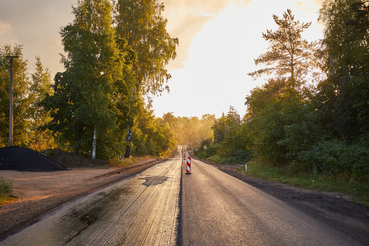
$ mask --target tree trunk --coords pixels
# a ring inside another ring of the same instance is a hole
[[[126,140],[127,143],[128,141],[128,146],[126,147],[126,151],[124,157],[124,158],[128,158],[130,157],[131,149],[131,142],[132,132],[130,128],[127,133]]]

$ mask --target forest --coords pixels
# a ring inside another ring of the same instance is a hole
[[[269,49],[254,60],[256,65],[263,65],[263,68],[249,73],[252,77],[264,76],[268,79],[264,85],[254,88],[244,100],[248,110],[243,117],[231,107],[228,113],[215,121],[213,128],[213,137],[202,141],[195,149],[198,157],[220,163],[256,163],[260,166],[278,167],[298,173],[309,173],[313,175],[322,175],[348,181],[368,183],[369,178],[369,34],[369,2],[354,0],[325,0],[320,8],[318,21],[324,24],[324,39],[308,43],[301,35],[312,23],[302,23],[296,19],[291,10],[284,12],[282,16],[272,15],[278,29],[265,31],[261,35],[269,45]]]

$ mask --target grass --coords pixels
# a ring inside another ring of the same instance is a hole
[[[110,166],[117,167],[126,167],[139,162],[142,161],[150,159],[157,159],[157,157],[148,156],[145,156],[141,157],[135,157],[125,158],[121,158],[121,160],[118,158],[109,159],[108,161],[110,165]]]
[[[12,195],[11,194],[13,186],[11,181],[7,181],[2,177],[0,177],[0,205],[2,205],[10,202],[16,199],[17,199],[17,197]]]
[[[138,161],[137,160],[136,158],[124,158],[122,157],[120,161],[119,158],[117,158],[109,159],[108,161],[110,165],[110,166],[117,167],[125,167],[129,166],[134,163]]]
[[[271,166],[254,160],[247,163],[247,171],[246,173],[244,166],[237,169],[238,171],[248,175],[272,181],[288,184],[306,189],[336,192],[342,195],[348,195],[352,201],[363,204],[365,206],[369,207],[369,183],[361,183],[353,181],[348,181],[338,177],[334,177],[321,174],[317,175],[304,172],[298,172],[288,168]]]

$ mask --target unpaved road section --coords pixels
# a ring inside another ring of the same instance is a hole
[[[160,163],[146,170],[139,174],[123,180],[71,203],[56,211],[38,222],[7,238],[0,243],[7,245],[80,245],[175,245],[177,237],[177,218],[179,214],[179,199],[181,168],[181,159],[177,158]]]
[[[138,173],[160,162],[159,160],[151,160],[142,162],[127,168],[123,168],[119,174],[117,168],[111,169],[82,169],[51,172],[27,172],[0,170],[0,177],[13,181],[13,194],[20,198],[12,203],[0,206],[0,239],[1,239],[23,228],[36,222],[43,216],[50,212],[63,206],[74,200],[80,198],[130,176]]]

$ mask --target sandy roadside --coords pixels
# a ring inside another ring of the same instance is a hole
[[[136,174],[164,160],[146,160],[122,169],[120,173],[117,168],[97,168],[75,169],[66,171],[42,172],[0,171],[0,177],[13,182],[13,195],[18,196],[17,200],[11,203],[0,206],[0,240],[5,237],[35,222],[52,211],[61,207],[68,203],[123,179]]]
[[[116,171],[118,168],[107,168],[105,169],[80,169],[64,171],[46,172],[27,172],[4,170],[0,170],[0,177],[4,177],[5,180],[12,181],[13,186],[13,190],[12,194],[19,198],[17,202],[24,202],[42,198],[46,198],[56,193],[63,192],[82,183],[82,184],[94,178],[108,174]]]

